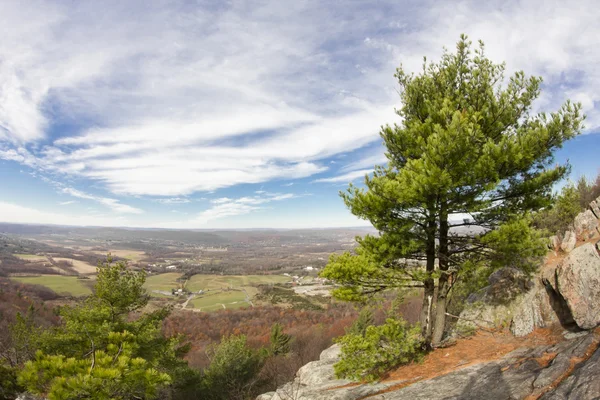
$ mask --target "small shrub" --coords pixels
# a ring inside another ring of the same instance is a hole
[[[388,318],[384,325],[367,327],[364,335],[350,333],[338,339],[341,346],[341,360],[333,366],[337,377],[358,380],[374,381],[390,369],[414,360],[419,360],[423,354],[422,346],[423,342],[418,325],[410,326],[402,318]]]

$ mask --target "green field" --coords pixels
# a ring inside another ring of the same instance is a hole
[[[290,281],[289,277],[278,275],[257,275],[239,276],[217,275],[193,275],[186,285],[186,289],[192,292],[196,292],[200,290],[209,290],[229,288],[230,287],[235,288],[251,286],[256,286],[262,284],[271,284],[282,283]]]
[[[189,302],[188,307],[198,308],[204,311],[211,311],[223,309],[223,303],[227,309],[238,308],[250,305],[246,301],[246,292],[251,300],[258,291],[257,286],[261,284],[271,284],[288,282],[289,278],[284,276],[276,275],[258,275],[242,276],[220,275],[195,275],[187,281],[185,288],[188,292],[196,293],[202,289],[207,292],[193,299]],[[152,292],[155,290],[169,292],[173,289],[177,289],[181,286],[177,280],[182,274],[177,272],[160,274],[148,276],[144,285],[150,295],[156,297],[174,298],[170,296]]]
[[[158,297],[162,297],[161,294],[151,292],[154,290],[167,291],[168,293],[172,289],[178,289],[180,284],[176,280],[182,275],[179,273],[165,273],[163,274],[147,276],[146,281],[144,286],[148,291],[150,295]]]
[[[11,279],[24,283],[42,285],[47,287],[59,294],[75,296],[83,296],[91,294],[91,289],[82,282],[86,281],[79,280],[73,276],[42,275],[41,276],[29,277],[12,277]]]
[[[44,256],[37,255],[31,254],[14,254],[12,255],[20,259],[30,261],[47,261],[47,258]]]
[[[230,291],[221,291],[213,293],[209,292],[201,297],[195,298],[189,302],[195,308],[200,309],[203,311],[212,311],[220,309],[223,309],[223,304],[227,309],[244,307],[249,305],[245,301],[246,296],[243,291],[234,290]]]

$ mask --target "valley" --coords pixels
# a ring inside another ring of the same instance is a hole
[[[303,306],[314,308],[326,303],[319,297],[328,296],[328,288],[323,286],[324,280],[317,277],[318,272],[325,264],[330,254],[352,248],[355,234],[364,234],[364,229],[223,231],[174,231],[43,226],[0,224],[0,276],[25,284],[40,285],[53,291],[64,300],[90,295],[94,283],[97,263],[123,261],[133,270],[145,270],[147,275],[145,286],[154,306],[170,305],[182,310],[200,312],[244,308],[275,303],[285,307]],[[283,295],[274,296],[267,294],[275,285]]]

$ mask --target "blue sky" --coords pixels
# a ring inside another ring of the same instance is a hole
[[[600,168],[600,28],[595,1],[552,2],[546,1],[380,1],[376,2],[270,1],[102,1],[6,1],[1,1],[0,58],[0,222],[180,228],[282,228],[352,226],[364,224],[347,211],[337,193],[385,160],[378,133],[380,125],[399,121],[393,111],[399,104],[394,72],[401,63],[407,71],[419,72],[423,56],[436,61],[444,46],[452,50],[461,32],[485,42],[488,56],[498,62],[506,61],[508,73],[518,70],[544,77],[543,93],[534,106],[536,111],[554,111],[568,98],[581,102],[587,115],[586,131],[558,152],[557,161],[572,163],[572,177],[594,177]]]

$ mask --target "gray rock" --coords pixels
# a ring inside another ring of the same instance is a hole
[[[566,340],[557,344],[518,349],[497,360],[485,362],[456,370],[448,374],[410,384],[395,390],[394,387],[407,381],[347,385],[340,381],[327,384],[305,385],[298,379],[279,388],[275,394],[269,392],[256,400],[355,400],[367,397],[371,399],[404,400],[475,400],[484,399],[491,400],[522,399],[528,396],[536,397],[544,394],[543,399],[569,399],[588,400],[597,399],[600,394],[600,381],[597,377],[600,370],[600,350],[596,350],[595,354],[588,360],[586,353],[598,339],[594,334],[590,333],[572,340]],[[575,359],[584,360],[573,372],[571,376],[560,383],[556,388],[552,387],[562,376],[571,372],[571,362]],[[546,359],[555,354],[554,359],[547,364],[538,360]]]
[[[600,380],[598,376],[600,372],[600,349],[596,349],[592,357],[576,368],[570,376],[558,384],[557,388],[550,391],[540,398],[543,400],[567,400],[572,399],[585,400],[600,399]]]
[[[578,214],[574,221],[574,226],[575,232],[578,238],[585,240],[594,235],[596,230],[598,226],[598,219],[591,210],[587,210],[579,214]]]
[[[530,334],[534,329],[545,327],[558,321],[549,299],[547,291],[541,281],[537,280],[532,289],[528,292],[517,302],[515,302],[512,319],[510,323],[510,329],[513,335],[520,337]]]
[[[341,351],[341,347],[339,344],[335,344],[322,351],[320,354],[319,360],[324,361],[330,361],[337,362],[337,361],[340,357]]]
[[[577,239],[576,236],[575,232],[571,231],[572,230],[567,230],[565,233],[561,243],[561,248],[564,252],[568,253],[570,252],[575,248]]]
[[[561,242],[560,238],[556,235],[554,235],[549,238],[549,247],[551,250],[558,251],[560,248]]]
[[[595,200],[590,203],[590,208],[596,217],[596,218],[600,219],[600,196],[599,198]]]
[[[574,320],[579,327],[583,329],[592,329],[600,324],[600,257],[594,245],[589,242],[573,250],[563,261],[556,270],[556,289],[565,300]]]
[[[274,395],[275,395],[275,392],[269,392],[262,394],[258,396],[257,396],[255,400],[272,400]]]

